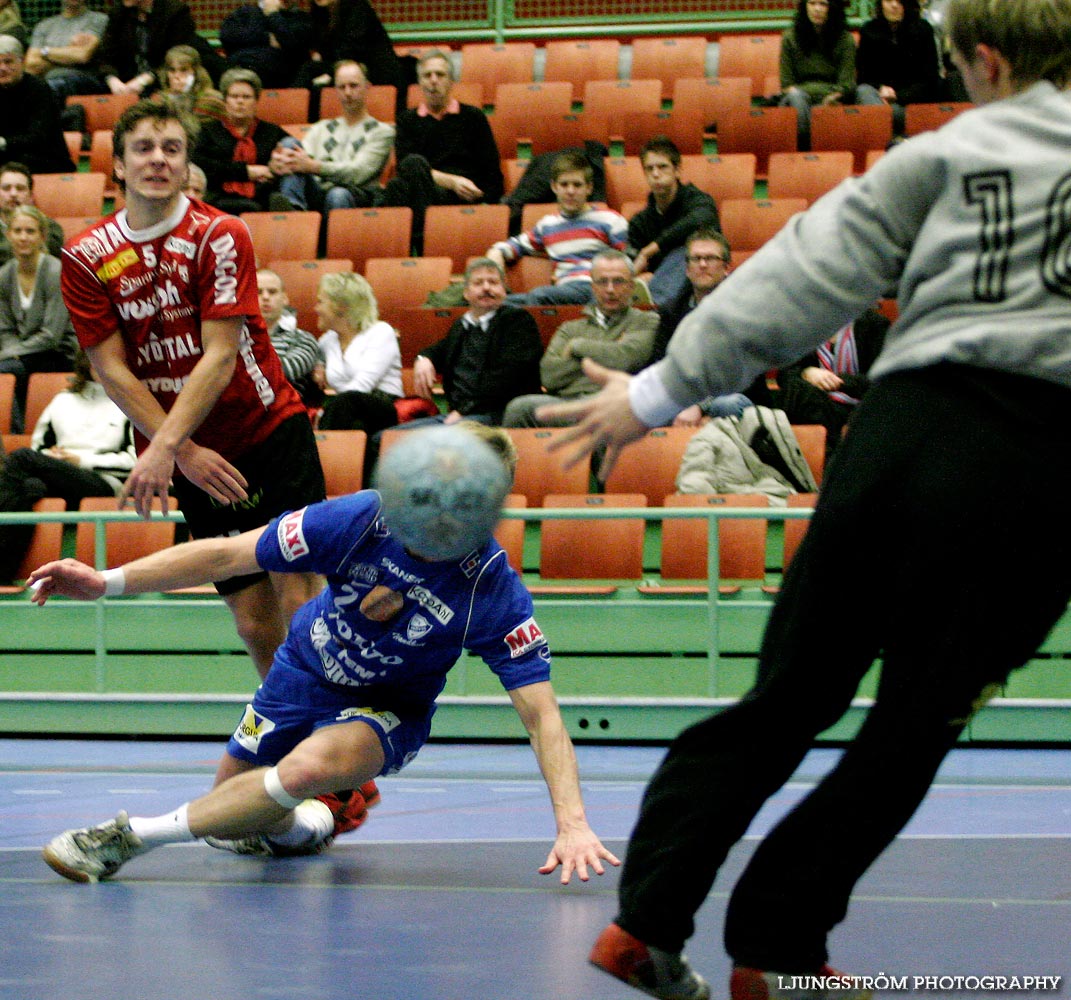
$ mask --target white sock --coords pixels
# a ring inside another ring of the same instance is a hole
[[[315,845],[320,843],[332,833],[334,828],[334,816],[325,804],[315,799],[306,799],[292,810],[292,826],[284,832],[270,834],[269,838],[272,842],[285,846],[295,847]]]
[[[156,817],[130,817],[129,822],[132,831],[147,846],[154,846],[171,843],[189,842],[196,839],[190,830],[188,819],[188,802],[171,813]]]

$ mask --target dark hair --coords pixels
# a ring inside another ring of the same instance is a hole
[[[196,120],[191,116],[177,110],[165,103],[159,103],[147,100],[142,100],[129,107],[120,115],[113,132],[113,154],[121,158],[125,151],[125,139],[142,121],[149,120],[161,125],[171,121],[176,121],[182,126],[186,139],[188,152],[192,152],[197,139],[198,127]]]
[[[685,244],[686,252],[690,251],[692,244],[699,241],[710,241],[718,243],[724,250],[727,259],[731,254],[731,248],[728,240],[726,236],[718,230],[709,226],[704,226],[693,231],[687,238]]]
[[[0,166],[0,174],[7,172],[13,172],[18,173],[26,177],[32,191],[33,185],[33,175],[29,168],[21,162],[15,161],[10,161]]]
[[[807,0],[798,0],[794,21],[794,29],[796,41],[804,52],[809,53],[819,49],[830,54],[846,29],[846,13],[843,0],[828,0],[829,10],[827,20],[820,34],[815,28],[807,14]]]
[[[94,381],[89,359],[85,351],[79,347],[75,354],[71,364],[72,374],[68,381],[68,391],[80,395],[84,390],[86,385]]]
[[[591,163],[584,154],[576,151],[565,151],[556,156],[552,162],[551,169],[551,181],[555,183],[562,174],[569,172],[579,172],[583,173],[585,180],[589,184],[593,182],[594,172]]]
[[[904,10],[903,27],[910,28],[921,19],[921,10],[919,0],[900,0]],[[881,0],[877,0],[875,7],[875,17],[885,22],[885,18]]]
[[[657,135],[646,142],[639,151],[639,158],[642,165],[645,156],[650,153],[660,154],[668,158],[674,167],[679,167],[681,163],[681,154],[679,149],[669,137],[664,135]]]

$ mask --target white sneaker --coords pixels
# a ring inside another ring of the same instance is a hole
[[[56,872],[73,881],[95,883],[114,874],[125,862],[147,850],[140,839],[130,829],[127,812],[121,811],[114,819],[93,827],[67,831],[54,838],[43,850],[43,859]]]

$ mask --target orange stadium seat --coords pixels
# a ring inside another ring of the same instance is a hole
[[[759,249],[797,213],[807,209],[807,202],[803,199],[756,200],[752,199],[727,199],[721,203],[719,212],[722,230],[733,250],[735,261],[737,251],[750,251]]]
[[[611,208],[618,210],[621,205],[628,201],[646,200],[649,190],[640,160],[638,156],[608,157],[604,162],[607,200]]]
[[[549,519],[541,522],[539,573],[541,580],[640,580],[643,575],[644,520],[627,518],[603,519]],[[544,496],[544,506],[550,508],[632,508],[647,507],[643,494],[571,494],[549,493]],[[602,583],[567,587],[567,593],[609,594],[617,590],[616,585]],[[529,588],[533,593],[552,594],[563,591],[560,586],[547,586],[540,584]]]
[[[24,415],[24,425],[26,433],[32,433],[41,415],[56,394],[67,389],[71,376],[71,372],[32,372],[28,378]]]
[[[485,99],[494,93],[496,86],[503,83],[520,83],[531,82],[534,78],[535,43],[515,41],[498,44],[490,43],[472,43],[461,45],[461,64],[459,80],[469,83],[478,83],[482,85]]]
[[[724,113],[719,121],[717,146],[719,154],[732,153],[753,153],[756,157],[756,176],[760,179],[766,178],[769,155],[774,152],[795,152],[797,148],[797,115],[795,109],[790,107],[764,107]]]
[[[448,256],[452,258],[454,273],[461,273],[470,257],[483,255],[493,243],[507,238],[509,226],[509,206],[501,204],[472,204],[468,205],[432,205],[426,209],[424,235],[424,251],[427,256]]]
[[[662,85],[660,80],[635,78],[628,80],[607,81],[601,80],[592,80],[585,83],[583,94],[583,109],[585,113],[608,118],[621,110],[624,105],[632,112],[646,111],[655,113],[661,110],[662,98]]]
[[[612,139],[622,142],[625,155],[638,155],[644,144],[655,136],[664,135],[672,140],[681,154],[702,154],[704,142],[704,126],[701,115],[694,111],[675,111],[644,112],[623,111],[608,116],[608,128]]]
[[[259,212],[242,213],[241,217],[249,229],[258,263],[282,260],[303,260],[316,258],[320,226],[322,218],[319,212],[305,211]]]
[[[605,483],[605,491],[616,493],[644,493],[649,506],[662,506],[666,497],[676,493],[676,479],[684,452],[696,429],[696,427],[655,427],[642,437],[623,448]]]
[[[86,116],[86,131],[91,134],[99,130],[113,130],[119,117],[124,110],[137,102],[138,96],[132,93],[114,94],[107,94],[68,96],[66,105],[79,104],[85,108]]]
[[[118,521],[105,524],[105,565],[110,567],[124,564],[133,560],[173,546],[175,542],[176,521],[172,518],[167,520],[137,521]],[[95,554],[95,524],[91,522],[78,523],[76,531],[75,558],[92,566],[97,566]],[[113,512],[118,510],[116,497],[90,497],[82,500],[78,509],[83,512]],[[173,497],[168,497],[169,511],[177,511],[177,503]]]
[[[745,77],[751,81],[751,96],[756,97],[766,97],[769,77],[779,77],[781,34],[734,34],[720,36],[718,44],[718,78]]]
[[[548,447],[553,440],[567,432],[565,428],[506,428],[517,450],[518,459],[513,491],[525,496],[529,507],[544,506],[544,498],[549,493],[587,494],[590,486],[590,464],[587,456],[570,468],[565,470],[560,454],[549,452]]]
[[[682,157],[682,177],[712,196],[719,207],[724,200],[731,198],[750,199],[754,197],[756,160],[755,154],[740,153],[708,156],[686,155]]]
[[[620,42],[612,39],[583,39],[562,41],[548,41],[545,47],[544,81],[568,81],[580,86],[591,80],[615,80],[619,78]]]
[[[685,36],[681,37],[647,37],[635,39],[632,44],[632,60],[631,75],[633,79],[660,79],[663,85],[662,97],[667,100],[672,98],[675,84],[680,79],[706,76],[707,39],[703,36]]]
[[[836,150],[849,150],[854,158],[853,171],[858,174],[866,170],[866,157],[870,150],[885,150],[892,138],[892,110],[889,105],[818,105],[811,109],[811,150],[816,152]]]
[[[15,580],[25,580],[33,570],[47,563],[62,558],[63,522],[39,522],[35,524],[30,544],[15,573]],[[61,498],[45,497],[33,504],[33,511],[37,513],[57,513],[66,511],[66,502]],[[20,592],[21,586],[0,585],[0,594],[8,594]]]
[[[409,255],[411,243],[412,209],[404,206],[394,207],[334,209],[327,216],[326,255],[330,258],[345,258],[351,260],[355,269],[360,272],[364,271],[367,260],[372,257],[404,257]]]
[[[772,153],[769,160],[767,191],[769,198],[803,198],[810,204],[853,174],[854,160],[852,153],[847,151]]]
[[[444,256],[438,257],[369,258],[365,265],[365,276],[375,292],[381,315],[392,310],[423,305],[429,292],[443,289],[449,284],[453,265],[452,258]]]
[[[380,121],[393,124],[396,116],[396,88],[390,85],[371,85],[365,94],[365,106],[368,114]],[[320,96],[319,114],[320,120],[342,116],[342,109],[337,88],[330,86],[322,89]]]
[[[309,121],[309,91],[305,88],[283,88],[279,89],[263,89],[257,103],[257,116],[261,119],[281,126],[287,124],[304,123]]]
[[[341,496],[361,490],[363,483],[363,471],[367,437],[364,430],[335,430],[331,431],[317,431],[315,435],[316,444],[325,480],[327,497]]]
[[[50,217],[102,215],[105,185],[111,174],[75,172],[66,173],[36,174],[33,179],[34,204]]]
[[[15,384],[15,375],[10,373],[0,373],[0,434],[10,434],[11,426],[12,405],[14,400]]]
[[[971,102],[945,102],[941,103],[931,103],[909,104],[905,106],[905,132],[909,137],[924,131],[935,130],[961,113],[974,107]]]
[[[745,77],[725,77],[721,78],[684,78],[676,81],[672,98],[673,112],[696,113],[702,122],[705,133],[714,134],[719,117],[727,111],[743,111],[751,106],[751,80]]]

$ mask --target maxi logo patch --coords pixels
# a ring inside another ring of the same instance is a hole
[[[546,644],[546,639],[532,616],[511,632],[506,635],[504,640],[510,651],[510,658],[517,658],[538,647]]]
[[[242,719],[234,733],[234,738],[239,744],[252,753],[258,753],[261,740],[276,728],[276,724],[262,715],[255,712],[250,703],[246,708]]]
[[[292,562],[308,554],[309,548],[303,533],[303,519],[305,508],[286,515],[279,523],[277,529],[278,541],[283,558],[288,562]]]

